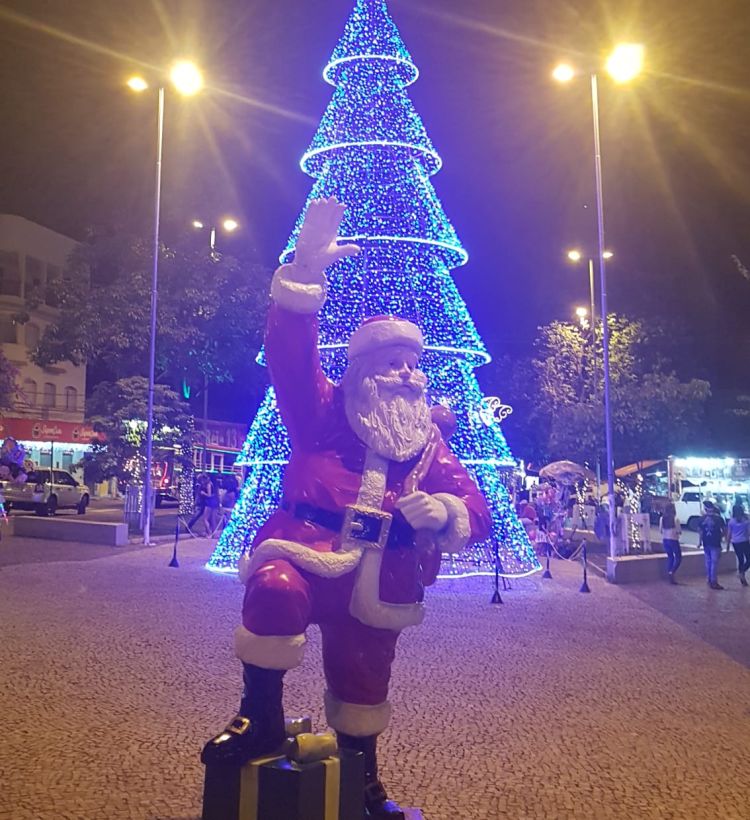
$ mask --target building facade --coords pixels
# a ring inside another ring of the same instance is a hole
[[[24,444],[29,457],[40,467],[51,466],[69,470],[82,456],[94,432],[84,423],[86,367],[64,362],[42,368],[31,362],[30,353],[38,344],[47,326],[55,320],[57,311],[52,285],[62,280],[68,258],[77,245],[74,240],[19,216],[0,214],[0,341],[4,355],[20,372],[17,380],[18,392],[0,419],[0,437],[12,436]],[[27,300],[35,296],[39,305],[30,310],[30,320],[23,325],[14,321],[14,314],[27,309]]]

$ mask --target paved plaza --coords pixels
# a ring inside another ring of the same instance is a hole
[[[700,580],[618,588],[593,575],[590,595],[579,594],[579,567],[554,561],[552,581],[537,576],[513,583],[501,606],[490,606],[490,578],[442,582],[431,590],[425,626],[403,634],[393,680],[394,722],[383,741],[384,777],[393,795],[406,805],[422,806],[426,820],[668,818],[688,820],[750,818],[750,589],[742,589],[734,576],[725,576],[726,592],[711,592]],[[233,577],[213,575],[202,568],[212,546],[205,540],[185,542],[177,569],[167,567],[172,545],[123,551],[4,538],[0,545],[1,690],[0,819],[25,820],[191,820],[200,816],[202,769],[198,757],[202,743],[232,715],[239,695],[239,666],[231,653],[231,636],[238,617],[243,589]],[[305,664],[287,676],[288,713],[309,713],[323,730],[318,632],[312,629]]]

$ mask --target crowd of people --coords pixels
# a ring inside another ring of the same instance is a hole
[[[528,491],[519,492],[516,503],[516,512],[538,554],[543,557],[552,552],[566,558],[571,548],[570,539],[565,539],[565,529],[571,525],[577,497],[571,492],[566,494],[556,487],[542,487],[531,497]],[[744,586],[748,586],[747,574],[750,569],[750,518],[741,503],[734,504],[730,518],[725,520],[716,504],[709,500],[703,502],[704,511],[698,527],[699,539],[698,546],[704,550],[707,583],[712,590],[725,589],[718,581],[718,572],[722,549],[736,553],[739,581]],[[677,584],[676,576],[682,561],[682,531],[674,503],[670,502],[665,505],[659,520],[659,529],[667,559],[668,583]],[[594,505],[598,516],[604,508]]]
[[[718,571],[722,548],[725,544],[727,553],[733,548],[737,558],[739,581],[744,586],[748,586],[746,574],[750,566],[750,520],[742,504],[735,504],[730,518],[725,521],[716,505],[710,500],[703,501],[704,513],[699,522],[699,546],[704,549],[707,583],[711,589],[720,590],[725,589],[718,581]],[[680,540],[682,532],[673,503],[668,503],[665,508],[660,524],[664,549],[668,558],[668,578],[671,583],[677,583],[675,576],[682,560]]]

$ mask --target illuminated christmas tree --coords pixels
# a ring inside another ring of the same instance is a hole
[[[450,273],[469,259],[443,209],[430,180],[442,164],[406,91],[419,75],[383,0],[358,0],[323,76],[336,89],[317,132],[299,164],[315,181],[280,261],[290,262],[307,205],[314,198],[335,196],[348,205],[341,229],[341,239],[361,245],[361,255],[342,260],[329,270],[329,296],[320,318],[320,351],[328,377],[338,381],[346,365],[346,343],[363,318],[383,314],[399,315],[420,325],[427,345],[421,365],[430,380],[430,400],[450,408],[458,422],[450,446],[475,477],[488,500],[494,519],[493,537],[458,557],[444,560],[442,574],[459,575],[493,571],[496,544],[504,575],[524,575],[540,568],[524,531],[514,512],[504,483],[514,466],[512,455],[475,379],[474,369],[490,359]],[[281,477],[290,452],[288,439],[276,407],[273,389],[269,390],[251,426],[239,463],[249,465],[248,477],[232,517],[208,565],[213,570],[232,571],[260,527],[279,503]]]

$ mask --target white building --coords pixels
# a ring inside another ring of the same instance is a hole
[[[63,362],[44,368],[30,362],[29,353],[38,343],[45,329],[56,317],[55,299],[47,286],[61,279],[69,256],[76,246],[75,240],[18,216],[0,214],[0,341],[5,356],[19,371],[18,383],[19,393],[12,406],[0,419],[0,440],[10,435],[24,443],[31,458],[40,465],[68,469],[81,458],[93,432],[84,424],[86,367]],[[25,324],[14,323],[12,316],[26,308],[26,298],[33,293],[39,296],[40,305],[31,311],[31,319]]]

